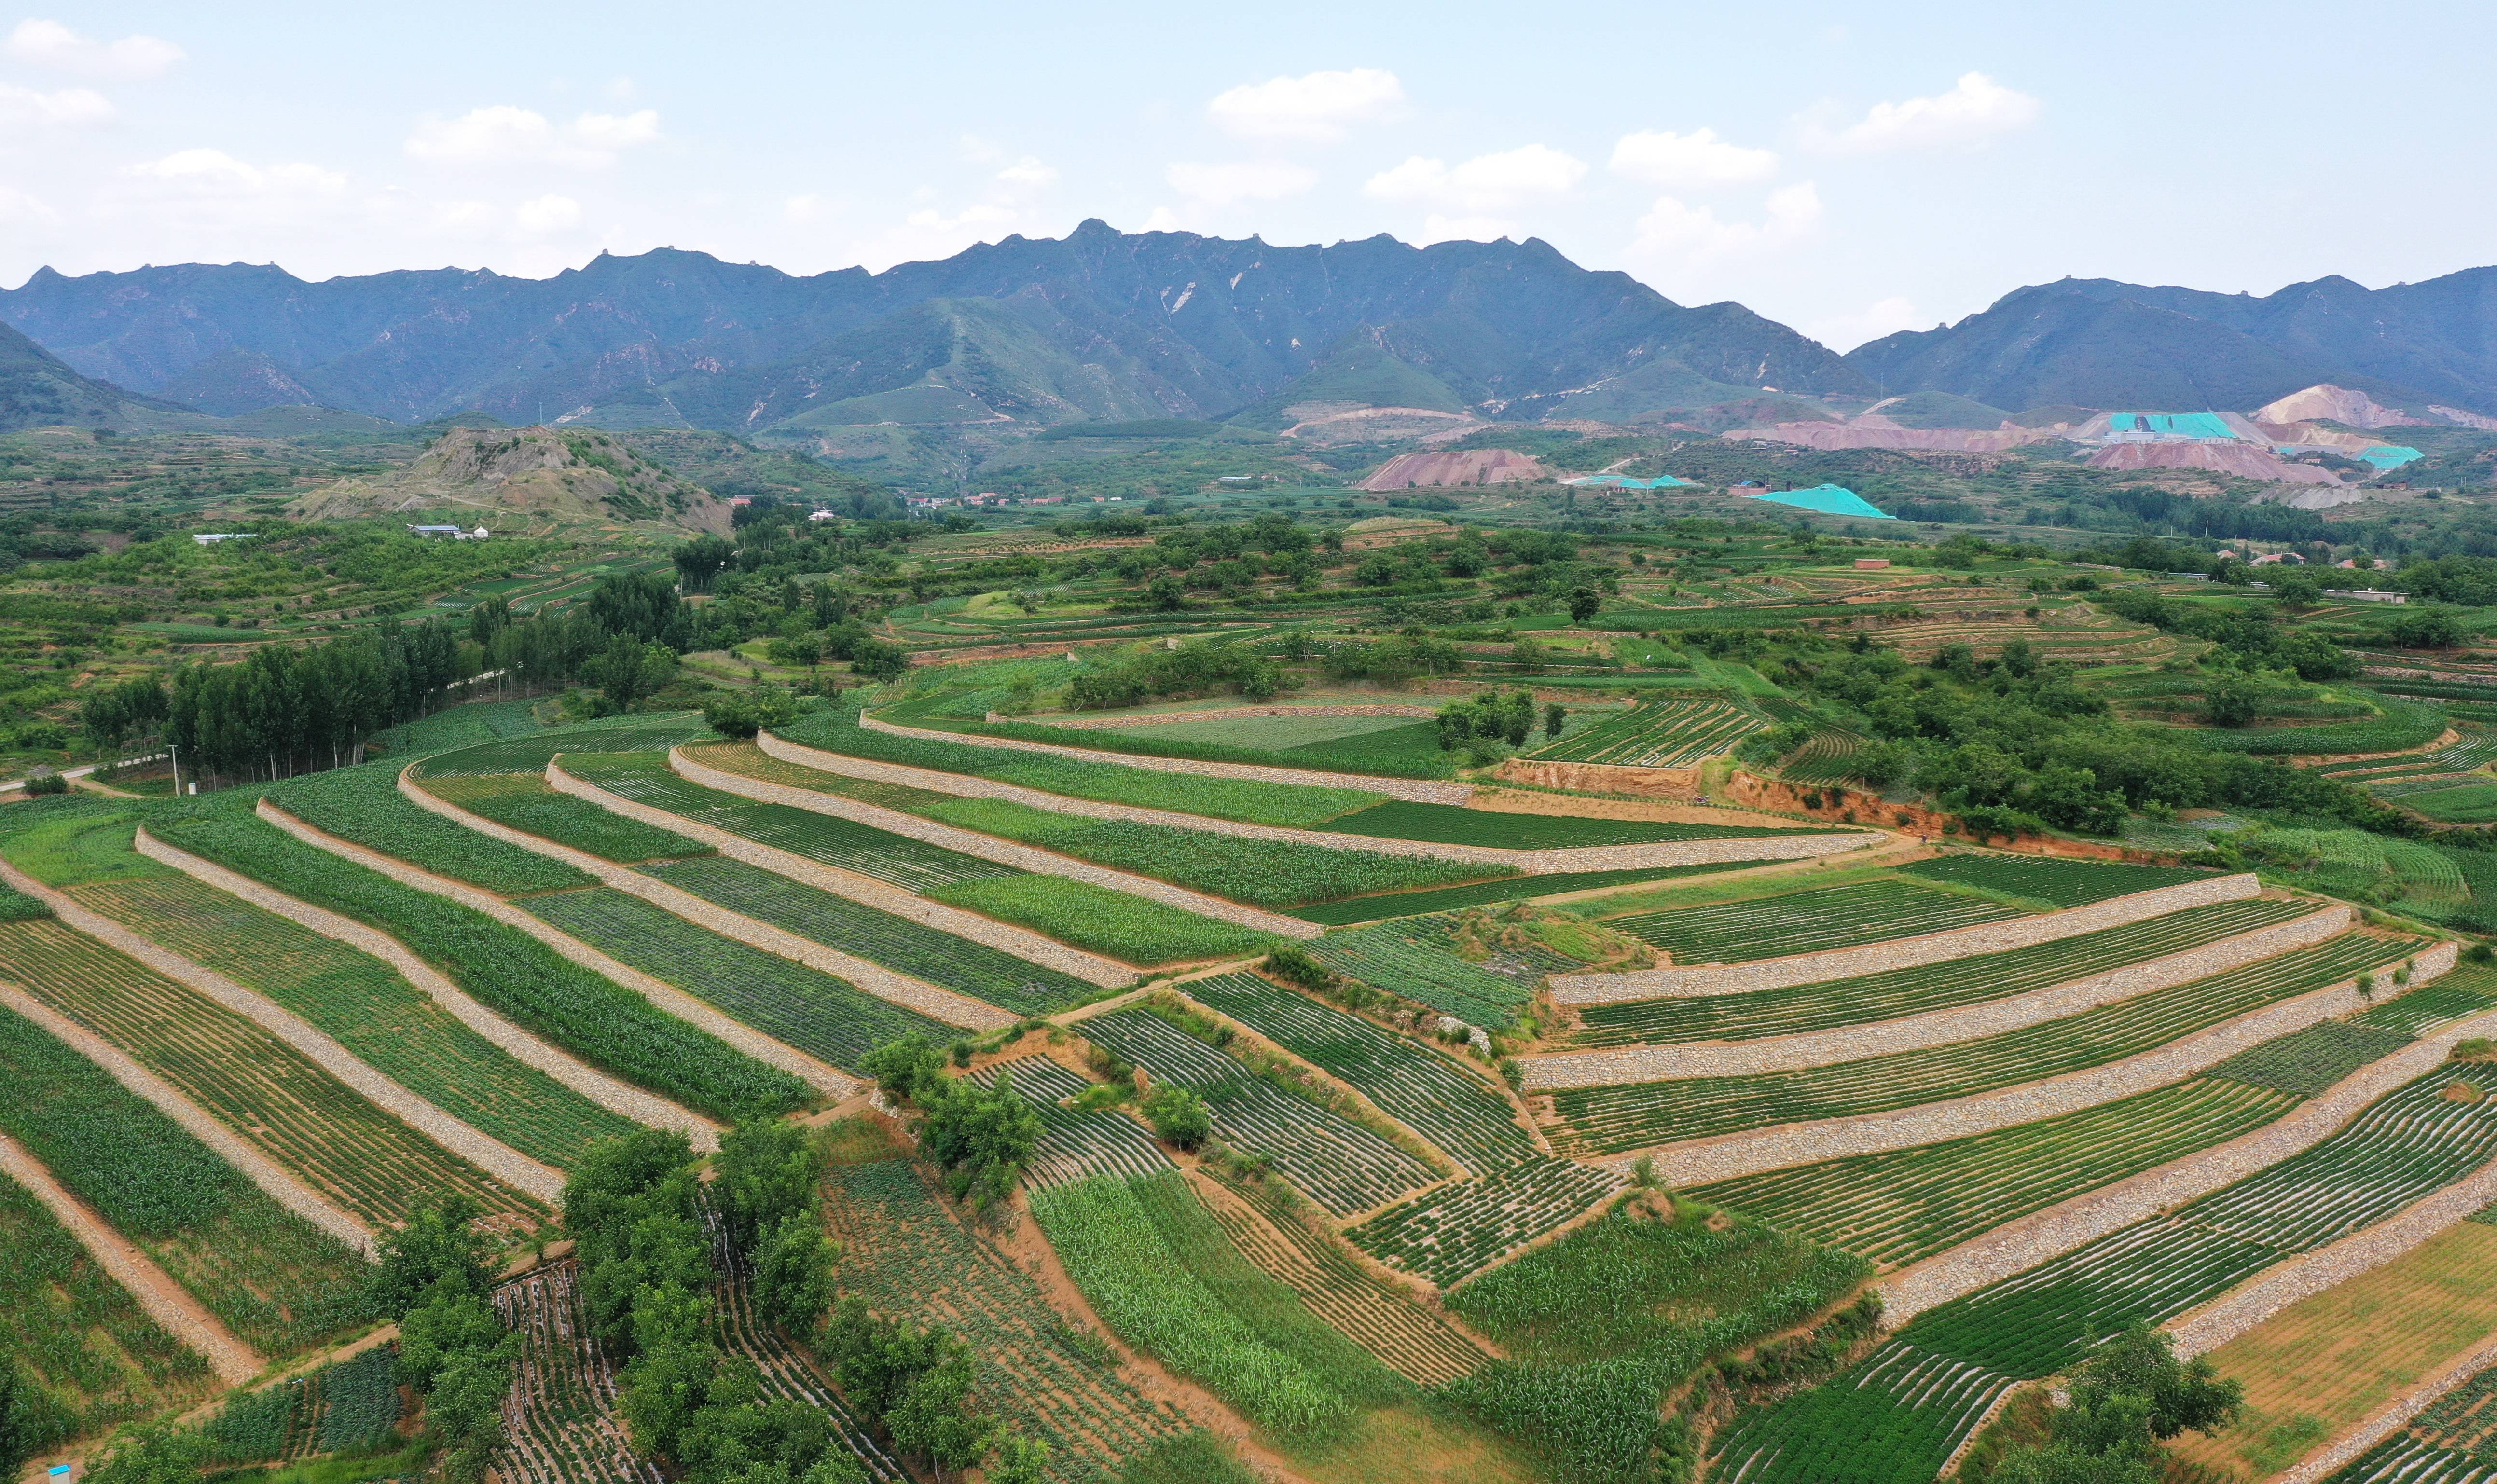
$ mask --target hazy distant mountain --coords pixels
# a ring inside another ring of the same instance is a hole
[[[1127,235],[1090,220],[1061,241],[1016,238],[876,274],[854,268],[803,277],[672,249],[597,261],[543,281],[449,268],[304,282],[273,267],[194,265],[68,277],[47,268],[0,298],[0,316],[88,374],[223,413],[307,400],[409,422],[474,410],[525,424],[587,409],[588,422],[737,428],[848,422],[1206,418],[1319,399],[1620,420],[1759,392],[1870,394],[1872,382],[1826,348],[1733,303],[1684,308],[1621,273],[1587,271],[1540,241],[1409,246],[1383,236],[1321,248],[1166,233]]]
[[[0,325],[0,432],[41,426],[66,425],[120,430],[162,426],[202,421],[188,410],[158,399],[133,395],[117,387],[85,376],[25,335]]]
[[[2497,268],[2474,268],[2421,283],[2372,290],[2335,275],[2259,297],[2076,278],[2015,290],[1985,310],[1947,328],[1892,335],[1858,348],[1845,359],[1889,393],[1936,390],[2016,410],[2052,404],[2181,410],[2250,410],[2306,386],[2326,382],[2368,392],[2386,403],[2418,408],[2436,403],[2497,413]]]

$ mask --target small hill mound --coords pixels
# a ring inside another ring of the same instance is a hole
[[[2100,450],[2087,460],[2092,468],[2130,471],[2169,468],[2207,470],[2258,481],[2338,486],[2343,482],[2329,470],[2284,459],[2263,447],[2243,443],[2172,442],[2113,444]]]
[[[111,384],[88,378],[21,332],[0,323],[0,432],[55,425],[135,431],[202,425],[204,420],[184,407],[131,394]]]
[[[730,509],[709,490],[642,457],[603,431],[537,427],[492,428],[450,427],[409,466],[374,479],[350,479],[309,493],[297,502],[298,513],[314,519],[353,519],[434,510],[496,510],[564,519],[659,522],[725,534],[730,524]]]
[[[1552,479],[1551,472],[1530,456],[1506,449],[1475,450],[1404,454],[1392,458],[1358,487],[1371,492],[1421,488],[1437,488],[1522,483]]]
[[[2350,427],[2371,429],[2389,426],[2418,426],[2428,421],[2378,403],[2364,392],[2325,383],[2311,386],[2271,402],[2252,414],[2258,424],[2288,424],[2311,421],[2332,421]]]

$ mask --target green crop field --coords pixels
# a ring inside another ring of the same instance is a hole
[[[1550,1157],[1537,1157],[1506,1166],[1482,1178],[1442,1186],[1393,1207],[1345,1231],[1346,1240],[1386,1263],[1444,1287],[1460,1282],[1532,1240],[1580,1216],[1621,1186],[1621,1176],[1609,1170]]]
[[[796,1106],[810,1096],[805,1083],[746,1056],[563,957],[516,928],[311,847],[242,812],[216,807],[150,826],[164,839],[297,899],[362,921],[393,936],[481,1002],[608,1072],[724,1120]]]
[[[2067,907],[2209,878],[2215,873],[2197,869],[2065,859],[1986,854],[1950,854],[1900,867],[1901,875],[1975,887]]]
[[[2020,1381],[2062,1372],[2102,1337],[2134,1322],[2163,1323],[2285,1258],[2317,1249],[2383,1219],[2497,1156],[2497,1069],[2450,1064],[2380,1099],[2329,1139],[2211,1195],[2104,1236],[2055,1259],[1920,1314],[1853,1371],[1751,1417],[1722,1442],[1716,1467],[1774,1482],[1929,1479],[1991,1397]],[[2477,1101],[2448,1095],[2456,1080],[2480,1089]]]
[[[1426,719],[1281,748],[1241,747],[1179,737],[1158,737],[1159,727],[1109,730],[1079,729],[1022,722],[951,724],[958,732],[1045,743],[1101,753],[1176,758],[1348,774],[1429,779],[1450,777],[1460,755],[1442,750],[1438,725]]]
[[[37,922],[0,926],[0,975],[116,1045],[278,1162],[369,1223],[386,1224],[445,1194],[466,1194],[489,1212],[533,1217],[535,1204],[407,1127],[261,1027],[189,989],[54,923]]]
[[[691,994],[757,1030],[845,1069],[855,1070],[868,1050],[913,1032],[945,1042],[960,1032],[922,1014],[863,993],[840,978],[716,934],[643,900],[610,888],[598,887],[526,898],[522,903],[538,917],[615,959]]]
[[[1988,1037],[1791,1071],[1560,1090],[1552,1095],[1562,1127],[1554,1136],[1575,1148],[1609,1152],[1775,1124],[1878,1113],[1969,1095],[2122,1059],[2252,1010],[2330,985],[2396,959],[2417,940],[2352,933],[2217,975]]]
[[[1645,700],[1635,708],[1533,752],[1534,759],[1657,768],[1681,768],[1728,750],[1750,733],[1765,729],[1768,723],[1750,711],[1727,701],[1711,697],[1666,697]]]
[[[576,797],[555,792],[539,774],[457,774],[420,779],[420,787],[471,813],[606,860],[626,864],[711,854],[713,848],[651,825],[629,819]]]
[[[1249,973],[1234,973],[1188,981],[1181,988],[1187,995],[1332,1074],[1474,1173],[1483,1174],[1539,1157],[1540,1152],[1506,1098],[1478,1077],[1458,1068],[1448,1058],[1355,1016],[1274,985]]]
[[[927,897],[1033,931],[1065,943],[1142,969],[1189,962],[1234,958],[1259,952],[1275,941],[1274,934],[1089,883],[1056,875],[1019,873],[963,880],[924,892]]]
[[[731,859],[710,857],[645,866],[646,874],[730,909],[878,964],[1021,1013],[1042,1013],[1095,992],[1093,986],[1065,973]]]
[[[1145,1069],[1156,1083],[1173,1083],[1197,1093],[1206,1101],[1216,1138],[1238,1151],[1271,1157],[1277,1170],[1320,1207],[1339,1217],[1375,1208],[1436,1179],[1434,1172],[1416,1158],[1343,1117],[1280,1089],[1239,1062],[1144,1010],[1122,1010],[1082,1022],[1082,1035]]]
[[[1059,1457],[1052,1481],[1107,1477],[1126,1460],[1194,1429],[1185,1413],[1145,1394],[1129,1379],[1096,1331],[1071,1323],[1054,1308],[1033,1277],[966,1223],[907,1161],[891,1159],[831,1169],[824,1184],[828,1227],[842,1246],[842,1288],[861,1297],[880,1315],[940,1325],[971,1346],[981,1359],[983,1401],[1030,1436],[1049,1442]]]
[[[2428,1405],[2400,1430],[2328,1477],[2323,1484],[2481,1484],[2488,1476],[2492,1444],[2497,1437],[2497,1367],[2475,1374]]]
[[[342,1363],[258,1391],[236,1395],[201,1429],[210,1445],[210,1459],[221,1465],[266,1464],[325,1453],[368,1451],[390,1439],[403,1410],[394,1373],[398,1351],[393,1343],[374,1346]]]
[[[1347,926],[1509,901],[1739,869],[1759,862],[1731,861],[1712,864],[1584,872],[1537,874],[1458,887],[1372,895],[1286,908],[1286,915],[1327,926]]]
[[[1669,911],[1635,913],[1605,920],[1605,925],[1669,951],[1677,963],[1739,963],[1834,949],[2010,919],[2022,915],[2017,909],[1987,900],[1893,879],[1803,891],[1715,905],[1695,905]]]
[[[424,771],[427,775],[542,773],[558,752],[596,750],[608,753],[657,752],[709,736],[700,716],[689,712],[668,717],[628,716],[533,733],[441,753],[427,759]]]
[[[1027,1056],[972,1073],[973,1082],[993,1088],[1001,1074],[1010,1074],[1010,1087],[1036,1110],[1045,1129],[1025,1174],[1027,1186],[1036,1191],[1096,1175],[1147,1176],[1171,1168],[1171,1161],[1145,1126],[1122,1114],[1109,1111],[1083,1111],[1061,1105],[1091,1085],[1084,1078],[1043,1056]]]
[[[1302,946],[1330,968],[1387,993],[1427,1005],[1492,1032],[1508,1028],[1537,991],[1544,976],[1560,967],[1578,968],[1576,963],[1508,953],[1476,963],[1459,956],[1450,942],[1451,920],[1441,917],[1398,919],[1374,926],[1332,932]]]
[[[1809,784],[1843,784],[1859,778],[1865,764],[1861,756],[1867,739],[1854,733],[1841,730],[1824,730],[1816,733],[1778,766],[1778,775],[1788,781]]]
[[[1693,1187],[1687,1193],[1848,1249],[1888,1266],[1905,1266],[2033,1212],[2249,1131],[2280,1117],[2298,1100],[2290,1094],[2208,1078],[2197,1079],[2071,1114],[1944,1143],[1806,1165]]]
[[[576,1263],[560,1262],[539,1268],[493,1290],[494,1310],[516,1342],[515,1383],[504,1402],[508,1432],[494,1462],[512,1484],[657,1484],[657,1469],[635,1456],[616,1412],[615,1367],[593,1335]]]
[[[257,991],[327,1032],[376,1070],[460,1120],[544,1163],[567,1169],[592,1140],[620,1136],[638,1126],[495,1047],[382,962],[185,876],[176,875],[73,889],[84,904],[174,952]]]
[[[1599,818],[1474,808],[1393,800],[1348,814],[1318,827],[1328,833],[1522,850],[1579,848],[1708,839],[1754,838],[1837,833],[1816,828],[1770,828]]]
[[[1254,1421],[1287,1434],[1312,1434],[1340,1426],[1361,1405],[1395,1401],[1409,1393],[1409,1384],[1308,1310],[1297,1295],[1248,1261],[1174,1172],[1140,1178],[1101,1176],[1035,1193],[1031,1210],[1071,1278],[1106,1324],[1123,1340],[1203,1386]]]
[[[2255,899],[2193,908],[2093,932],[2023,947],[1847,979],[1757,991],[1587,1005],[1580,1010],[1586,1027],[1574,1044],[1599,1046],[1780,1036],[1914,1015],[2007,997],[2196,948],[2243,932],[2304,916],[2316,906],[2306,900]]]
[[[591,877],[573,867],[483,835],[426,809],[397,792],[395,768],[383,764],[337,770],[289,781],[269,792],[269,801],[320,830],[447,877],[502,894],[587,885]]]
[[[2216,1064],[2206,1075],[2299,1097],[2320,1093],[2366,1064],[2398,1050],[2414,1038],[2403,1031],[2349,1021],[2324,1021],[2257,1046]]]

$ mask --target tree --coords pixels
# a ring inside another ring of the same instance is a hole
[[[619,710],[629,710],[635,703],[656,693],[673,679],[679,662],[676,653],[661,644],[634,639],[630,634],[618,633],[584,670],[584,678],[597,687],[608,701]]]
[[[417,1209],[403,1228],[383,1230],[376,1238],[377,1263],[368,1281],[376,1308],[395,1319],[430,1301],[446,1282],[451,1291],[483,1297],[490,1286],[491,1270],[487,1262],[493,1244],[472,1225],[481,1209],[466,1196],[453,1195]]]
[[[834,1297],[836,1246],[823,1235],[820,1217],[811,1208],[786,1218],[763,1238],[755,1263],[753,1298],[764,1318],[792,1334],[803,1336],[811,1331],[829,1308]]]
[[[997,1416],[972,1406],[971,1392],[975,1377],[973,1357],[957,1342],[950,1342],[950,1353],[911,1380],[899,1405],[885,1412],[884,1420],[895,1444],[905,1452],[927,1458],[937,1476],[980,1463],[990,1453],[1000,1427]]]
[[[2312,609],[2320,602],[2323,588],[2323,581],[2312,572],[2283,567],[2275,571],[2268,584],[2273,600],[2286,608],[2296,610]]]
[[[1011,1072],[1000,1072],[993,1089],[970,1082],[940,1077],[920,1091],[918,1102],[928,1115],[919,1131],[920,1152],[947,1172],[947,1186],[956,1199],[969,1199],[977,1210],[1008,1196],[1031,1155],[1043,1129],[1038,1115],[1013,1089]]]
[[[996,1458],[986,1473],[991,1484],[1042,1484],[1053,1450],[1045,1440],[1030,1438],[1018,1434],[1006,1437],[998,1444]]]
[[[1594,586],[1580,585],[1570,588],[1566,600],[1572,622],[1583,624],[1596,616],[1601,605],[1601,595]]]
[[[1566,717],[1566,709],[1560,704],[1555,703],[1547,705],[1544,713],[1544,731],[1547,738],[1558,739],[1565,728]]]
[[[2189,1430],[2213,1433],[2232,1422],[2242,1406],[2242,1385],[2219,1378],[2206,1357],[2181,1363],[2174,1355],[2170,1336],[2138,1322],[2102,1345],[2071,1375],[2067,1401],[2053,1409],[2045,1443],[2012,1449],[1991,1474],[1992,1484],[2156,1484],[2163,1472],[2157,1443]]]
[[[763,728],[784,726],[797,717],[796,701],[784,687],[766,685],[743,691],[721,691],[705,702],[702,711],[708,726],[724,736],[750,740]]]
[[[869,1050],[862,1059],[860,1068],[877,1081],[880,1089],[889,1098],[904,1102],[915,1101],[926,1087],[943,1082],[944,1054],[921,1034],[915,1031]]]
[[[2247,726],[2257,717],[2258,704],[2253,686],[2241,677],[2218,674],[2206,684],[2204,694],[2204,717],[2215,725],[2233,728]]]
[[[1156,1087],[1145,1101],[1142,1109],[1157,1136],[1183,1150],[1195,1150],[1212,1132],[1210,1114],[1200,1096],[1185,1088],[1167,1084]]]
[[[889,682],[899,679],[911,668],[907,651],[890,642],[868,637],[859,639],[851,646],[850,658],[854,672],[877,682]]]
[[[735,559],[736,550],[730,543],[716,536],[705,534],[680,544],[672,551],[671,555],[684,592],[706,593],[711,590],[714,578]]]
[[[2431,605],[2418,610],[2404,613],[2394,618],[2389,633],[2394,644],[2405,648],[2450,648],[2460,642],[2464,629],[2452,610],[2440,605]]]

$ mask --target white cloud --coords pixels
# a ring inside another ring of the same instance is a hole
[[[348,182],[345,174],[302,162],[263,167],[251,165],[218,149],[203,147],[178,151],[156,160],[125,167],[122,174],[127,178],[202,199],[292,196],[335,196]]]
[[[951,214],[931,207],[909,212],[901,221],[862,240],[856,249],[859,261],[875,272],[901,262],[926,261],[949,257],[976,243],[995,241],[1035,226],[1010,205],[984,202]]]
[[[1663,189],[1691,189],[1763,179],[1775,174],[1780,160],[1773,150],[1736,145],[1718,138],[1713,129],[1703,128],[1687,135],[1670,132],[1646,131],[1624,136],[1617,143],[1609,164],[1613,172]]]
[[[564,196],[550,194],[522,203],[515,210],[515,222],[524,235],[539,237],[569,231],[579,226],[583,218],[583,208],[577,201]]]
[[[1372,177],[1364,192],[1378,200],[1438,206],[1472,213],[1496,211],[1534,199],[1564,196],[1588,173],[1586,163],[1546,145],[1535,144],[1470,159],[1452,168],[1438,159],[1416,156]]]
[[[1214,206],[1279,200],[1306,193],[1317,184],[1317,173],[1305,167],[1282,162],[1252,161],[1210,164],[1175,163],[1164,172],[1167,183],[1192,201]]]
[[[181,48],[158,38],[137,34],[108,43],[87,40],[55,20],[31,18],[22,21],[10,33],[5,49],[12,59],[82,77],[111,80],[142,80],[161,76],[185,56]]]
[[[836,214],[836,205],[832,199],[818,193],[806,193],[786,198],[781,211],[785,220],[793,223],[809,224],[829,219]]]
[[[47,92],[0,83],[0,136],[41,128],[87,126],[109,123],[118,116],[113,105],[102,95],[86,88],[66,88]]]
[[[1834,152],[1867,154],[1906,148],[1978,144],[1995,137],[2030,126],[2043,110],[2039,100],[1998,83],[1982,73],[1971,72],[1960,77],[1952,89],[1935,96],[1875,105],[1861,120],[1833,134],[1817,129],[1808,131],[1817,144]]]
[[[1028,195],[1044,190],[1056,183],[1059,173],[1035,157],[1026,156],[998,170],[993,178],[1001,192],[1013,195]]]
[[[1843,354],[1868,342],[1903,331],[1920,328],[1928,322],[1910,300],[1894,295],[1876,301],[1859,313],[1831,317],[1800,327],[1815,339]]]
[[[608,80],[602,91],[609,101],[619,105],[632,102],[638,96],[638,88],[634,79],[626,76],[619,76]]]
[[[42,199],[0,185],[0,223],[19,227],[48,227],[58,225],[61,219],[60,213]]]
[[[408,157],[428,163],[499,165],[544,163],[585,167],[612,166],[620,151],[658,140],[658,113],[647,109],[627,114],[584,113],[560,129],[543,114],[517,106],[500,105],[476,109],[457,118],[422,117],[403,146]]]
[[[1820,224],[1821,207],[1814,182],[1805,181],[1774,191],[1767,199],[1762,221],[1722,221],[1709,206],[1691,206],[1673,197],[1660,197],[1637,224],[1631,251],[1664,265],[1686,268],[1710,265],[1737,254],[1786,247],[1812,235]]]
[[[1225,133],[1245,139],[1329,142],[1343,139],[1352,125],[1379,119],[1406,100],[1401,82],[1392,72],[1364,68],[1272,79],[1266,82],[1237,86],[1218,95],[1207,106],[1210,118]]]

